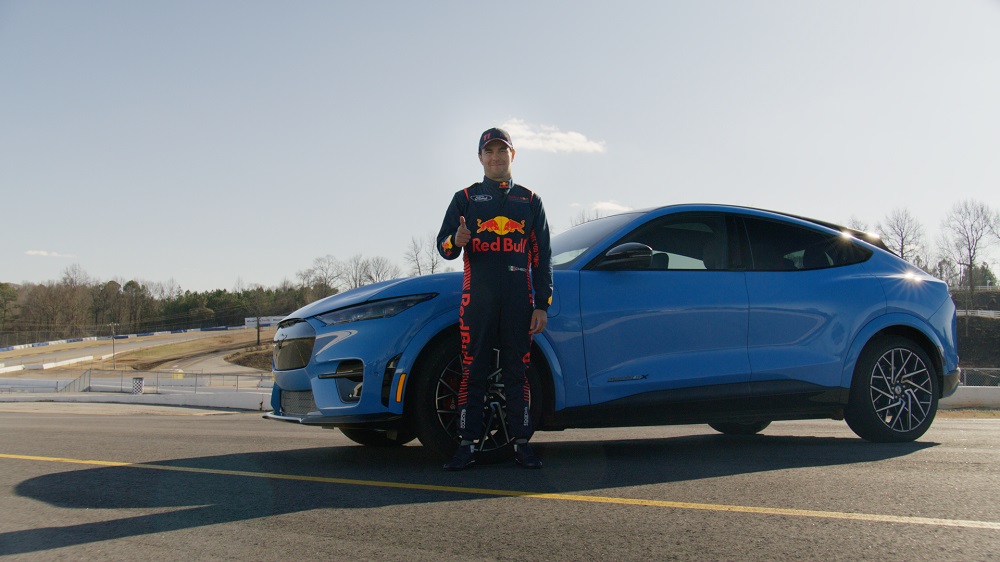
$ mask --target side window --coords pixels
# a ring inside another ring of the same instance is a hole
[[[848,238],[786,223],[749,217],[744,217],[744,222],[749,239],[754,270],[765,271],[808,270],[842,266],[866,261],[871,255],[870,251],[861,247]]]
[[[636,242],[644,244],[654,250],[649,269],[654,270],[714,270],[729,269],[729,246],[726,225],[726,219],[723,214],[694,214],[670,215],[656,219],[644,225],[622,239],[619,243]]]

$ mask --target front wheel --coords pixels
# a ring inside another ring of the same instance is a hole
[[[418,437],[422,444],[445,457],[450,457],[455,451],[459,443],[458,429],[458,392],[462,373],[461,346],[457,335],[445,338],[424,357],[414,371],[414,389],[410,408],[415,424]],[[513,455],[513,439],[508,431],[506,405],[501,369],[499,365],[498,350],[493,350],[497,355],[490,375],[484,408],[484,422],[485,434],[476,445],[476,460],[482,463],[502,462]],[[541,380],[536,367],[532,365],[527,370],[528,402],[534,427],[540,419],[543,400]]]
[[[922,348],[907,338],[894,336],[880,338],[869,343],[860,356],[854,372],[849,402],[845,412],[846,422],[858,436],[872,442],[907,442],[915,440],[925,433],[934,419],[938,405],[939,381],[936,368]]]

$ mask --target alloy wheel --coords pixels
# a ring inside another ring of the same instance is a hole
[[[887,351],[876,361],[870,375],[870,398],[876,417],[892,431],[901,432],[909,432],[916,428],[934,413],[933,405],[934,389],[931,379],[931,373],[922,359],[914,352],[905,348],[894,348]]]

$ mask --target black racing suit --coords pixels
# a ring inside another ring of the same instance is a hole
[[[454,194],[437,238],[438,251],[446,259],[455,259],[462,249],[454,246],[454,237],[463,216],[472,236],[464,248],[464,282],[459,318],[463,366],[458,398],[458,431],[463,440],[474,441],[483,437],[484,402],[494,358],[493,348],[499,348],[509,431],[513,439],[529,439],[532,433],[528,400],[529,390],[525,372],[530,360],[530,321],[533,309],[548,310],[552,295],[552,273],[549,229],[541,200],[531,191],[512,182],[498,182],[484,177],[483,181]]]

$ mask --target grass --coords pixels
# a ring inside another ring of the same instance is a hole
[[[186,341],[148,347],[118,355],[114,362],[118,368],[130,368],[138,370],[152,370],[164,363],[225,351],[233,351],[256,346],[256,331],[252,330],[223,332],[216,336],[201,337]],[[269,343],[275,332],[274,328],[261,330],[261,343]],[[94,363],[96,368],[110,368],[113,362],[109,360]]]
[[[250,347],[240,350],[230,354],[225,357],[225,361],[238,365],[268,371],[272,368],[272,346],[269,344],[264,344],[262,340],[262,345]]]

